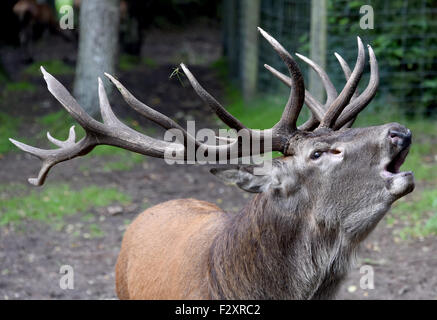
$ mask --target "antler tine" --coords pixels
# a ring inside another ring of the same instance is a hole
[[[237,119],[231,114],[213,97],[202,87],[186,65],[182,63],[181,66],[190,83],[195,91],[202,100],[209,105],[209,106],[217,115],[221,120],[231,128],[237,130],[245,130],[251,138],[254,145],[258,143],[264,148],[264,152],[277,151],[283,151],[283,140],[281,136],[280,130],[275,129],[259,130],[254,130],[246,127]],[[217,149],[220,155],[223,152],[235,152],[234,149],[238,144],[238,139],[221,139],[217,137],[215,138],[219,141],[226,141],[230,144],[223,146],[218,146]],[[267,149],[265,143],[267,139],[271,139],[272,141],[269,151]],[[200,147],[205,148],[205,145]],[[223,149],[224,146],[227,149]],[[282,48],[282,50],[286,50]]]
[[[262,35],[272,46],[287,66],[292,80],[291,85],[290,95],[280,120],[274,127],[273,129],[280,132],[284,131],[287,133],[292,132],[296,130],[296,123],[304,102],[305,96],[305,90],[303,77],[296,62],[278,41],[258,26],[259,31]]]
[[[101,131],[103,128],[102,124],[97,121],[90,116],[85,112],[62,84],[42,67],[40,69],[43,74],[44,80],[46,81],[47,87],[49,91],[61,104],[74,119],[86,130],[92,130]]]
[[[365,59],[365,55],[363,43],[359,37],[357,37],[358,45],[358,55],[356,64],[354,69],[350,77],[345,86],[337,98],[333,102],[330,106],[325,115],[319,127],[323,127],[328,128],[332,127],[337,119],[352,97],[357,87],[362,75],[364,69]]]
[[[305,91],[305,103],[308,107],[312,113],[315,118],[320,122],[324,115],[324,110],[322,105],[306,90]],[[286,85],[291,88],[292,82],[291,78],[283,74],[274,68],[267,64],[263,66]]]
[[[277,70],[273,67],[267,64],[264,64],[264,67],[269,71],[282,82],[289,87],[291,87],[292,83],[292,81],[290,77],[284,74]]]
[[[192,144],[200,154],[214,154],[217,159],[240,157],[244,152],[240,147],[238,139],[225,139],[228,144],[218,146],[203,144],[190,135],[179,125],[171,119],[146,105],[138,100],[117,80],[113,76],[106,74],[113,84],[116,85],[125,100],[133,109],[142,114],[156,123],[167,129],[176,129],[183,134],[184,140],[181,145],[177,146],[179,154],[183,149],[183,160],[187,160],[186,148],[188,143]],[[247,129],[250,134],[253,135],[253,140],[259,140],[260,144],[264,146],[264,140],[270,132],[259,132],[255,130]],[[197,82],[191,74],[193,86],[215,101]],[[217,105],[225,112],[223,114],[220,109],[215,113],[220,114],[230,115],[228,119],[233,119],[237,122],[239,121],[231,115],[216,101]],[[102,106],[109,106],[109,102],[105,100]],[[232,126],[231,120],[224,122],[229,125]],[[242,124],[236,126],[238,129],[241,125],[241,128],[246,129]],[[184,72],[190,73],[186,66]],[[134,132],[131,128],[125,126],[125,128]],[[148,155],[140,150],[135,152],[137,152]],[[122,124],[118,119],[113,116],[118,122]],[[224,141],[224,140],[219,137],[215,138]],[[270,149],[263,152],[274,151]],[[145,143],[151,143],[146,140]]]
[[[50,169],[57,163],[64,161],[89,152],[94,148],[95,144],[90,136],[85,137],[77,143],[70,139],[72,130],[74,133],[74,125],[70,130],[70,135],[68,141],[63,142],[56,139],[56,144],[59,143],[60,149],[48,150],[33,147],[10,138],[9,140],[17,147],[25,152],[35,156],[43,162],[37,178],[29,178],[28,182],[36,186],[41,186],[44,182]]]
[[[311,66],[321,79],[327,94],[326,102],[323,105],[313,97],[311,93],[307,90],[305,90],[305,103],[312,113],[311,118],[297,129],[307,131],[315,129],[322,120],[325,114],[326,110],[329,106],[335,99],[338,95],[336,90],[334,86],[330,80],[328,75],[320,66],[310,59],[297,53],[296,54],[299,58]],[[268,70],[279,79],[288,86],[291,87],[291,78],[283,74],[272,67],[268,65],[264,65],[267,70]]]
[[[136,111],[144,116],[148,119],[168,130],[171,129],[177,129],[183,134],[184,140],[182,143],[186,144],[189,143],[196,145],[196,147],[200,147],[202,145],[195,138],[188,134],[188,132],[172,119],[151,108],[145,104],[140,101],[134,96],[114,77],[109,74],[105,73],[105,76],[109,78],[111,82],[115,85],[128,105],[132,107]],[[218,104],[219,108],[222,108],[227,114],[227,112],[215,99],[211,97]],[[231,126],[232,125],[229,121],[227,124]],[[234,117],[229,114],[232,118]],[[232,139],[230,141],[234,142]]]
[[[350,78],[353,75],[347,62],[337,53],[334,53],[341,66],[345,76],[347,83],[342,92],[343,96],[342,102],[338,96],[332,83],[324,70],[311,60],[304,56],[297,54],[296,55],[311,66],[320,76],[327,92],[327,102],[322,106],[306,89],[305,94],[305,103],[311,111],[311,118],[297,129],[307,131],[313,130],[326,115],[324,109],[336,103],[339,107],[338,114],[334,125],[330,125],[336,130],[342,127],[351,127],[358,113],[369,103],[376,93],[377,87],[379,83],[379,73],[376,59],[372,48],[368,46],[370,59],[371,75],[368,87],[360,96],[357,86],[364,69],[364,52],[362,42],[358,36],[358,49],[359,51],[356,65],[354,69],[356,80]],[[292,83],[291,78],[283,74],[274,68],[266,64],[265,68],[290,88]],[[332,96],[336,98],[333,102]],[[330,120],[325,119],[325,123]],[[355,87],[354,91],[351,90]]]
[[[225,145],[208,145],[197,141],[172,120],[141,103],[137,100],[114,78],[107,75],[134,109],[154,119],[157,124],[169,129],[179,129],[186,139],[181,143],[162,141],[140,133],[132,129],[119,120],[112,111],[102,80],[99,77],[98,84],[99,100],[103,123],[99,122],[88,115],[79,105],[64,86],[51,75],[42,69],[49,90],[53,95],[85,130],[85,137],[75,143],[74,126],[70,130],[69,136],[65,142],[54,138],[48,133],[47,138],[60,148],[56,149],[41,149],[30,146],[12,139],[10,141],[24,151],[37,157],[43,162],[37,178],[29,178],[30,183],[39,186],[43,184],[51,168],[58,163],[88,154],[96,145],[111,145],[149,156],[161,158],[171,155],[171,160],[189,160],[187,141],[191,139],[195,148],[195,158],[198,154],[197,151],[201,151],[203,155],[214,155],[216,159],[230,159],[253,155],[258,152],[281,151],[282,145],[277,136],[273,137],[273,141],[271,145],[264,143],[272,134],[272,130],[248,130],[252,136],[252,142],[265,146],[263,151],[251,150],[246,154],[246,150],[241,148],[239,139],[229,139]]]
[[[298,127],[299,130],[306,131],[311,131],[315,129],[323,118],[327,104],[322,106],[319,101],[316,100],[309,91],[305,90],[305,103],[311,112],[311,117],[303,124]],[[265,68],[271,72],[275,76],[285,84],[289,87],[291,87],[291,78],[283,74],[274,68],[266,64],[265,63]],[[332,99],[327,99],[326,104]]]
[[[371,73],[368,85],[361,95],[351,102],[343,112],[335,123],[334,130],[342,127],[357,116],[370,102],[376,94],[377,89],[379,84],[379,72],[377,60],[372,47],[368,45],[369,56]]]
[[[76,136],[75,133],[75,129],[74,131],[75,126],[72,126],[69,131],[69,135],[68,138],[64,141],[59,140],[52,137],[50,133],[51,132],[47,132],[47,137],[49,141],[50,141],[57,146],[62,147],[70,145],[74,143],[75,143]]]
[[[100,109],[101,115],[104,123],[108,125],[113,125],[126,126],[126,125],[117,119],[110,106],[110,104],[107,96],[105,91],[103,83],[100,77],[98,77],[98,93]]]
[[[334,54],[337,59],[339,62],[343,71],[346,81],[348,81],[351,75],[351,71],[352,72],[349,66],[345,60],[341,57],[341,55],[336,52]],[[354,117],[354,118],[344,125],[343,127],[349,128],[352,126],[356,119],[356,117]],[[353,101],[359,96],[359,91],[357,87],[350,101],[352,102]],[[347,109],[348,107],[344,108]]]
[[[341,55],[336,52],[334,54],[340,64],[346,79],[346,81],[348,81],[350,77],[352,72],[349,66],[345,60],[341,57]],[[351,101],[358,97],[359,93],[358,89],[356,89],[351,99]]]
[[[108,99],[102,80],[99,77],[98,82],[98,88],[100,108],[104,124],[104,133],[96,137],[97,144],[101,144],[110,145],[122,148],[145,155],[154,157],[163,158],[167,152],[175,152],[181,158],[185,158],[185,146],[181,144],[170,143],[156,139],[140,133],[127,126],[117,118],[113,112]]]
[[[76,143],[75,138],[74,126],[70,129],[69,136],[65,142],[54,138],[48,133],[48,139],[60,148],[47,150],[33,147],[12,139],[9,140],[20,149],[39,158],[43,162],[37,178],[27,179],[32,184],[38,186],[43,184],[51,168],[58,163],[89,153],[95,146],[103,144],[115,146],[123,148],[146,155],[157,157],[164,157],[165,152],[176,152],[177,157],[184,157],[184,146],[155,139],[137,132],[125,125],[115,117],[110,106],[102,81],[99,78],[99,95],[101,111],[104,122],[103,124],[90,117],[79,105],[64,86],[51,75],[42,68],[41,68],[49,90],[52,94],[64,107],[69,113],[85,130],[86,136]]]
[[[161,126],[166,129],[176,128],[183,131],[185,130],[173,120],[148,106],[140,101],[127,90],[116,78],[106,72],[105,75],[116,87],[122,96],[126,103],[136,111],[144,116],[148,119]]]
[[[198,147],[200,145],[198,141],[193,137],[188,134],[187,131],[176,122],[170,118],[159,112],[153,109],[140,101],[127,90],[116,78],[109,74],[105,72],[105,76],[116,86],[126,103],[131,107],[137,112],[144,116],[148,119],[164,128],[168,130],[173,129],[177,129],[182,133],[184,140],[182,143],[186,144],[190,142]]]
[[[188,79],[191,85],[199,97],[210,107],[212,111],[216,113],[219,118],[227,125],[231,128],[236,130],[247,129],[240,121],[231,114],[211,95],[202,87],[194,76],[190,71],[185,65],[186,64],[181,63],[180,65]]]
[[[319,76],[322,81],[324,87],[326,92],[327,97],[324,106],[328,106],[336,99],[338,95],[337,91],[331,81],[329,77],[323,68],[322,68],[316,63],[310,59],[300,54],[296,53],[296,56],[308,64]]]

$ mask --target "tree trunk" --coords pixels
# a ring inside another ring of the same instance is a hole
[[[105,78],[103,72],[114,73],[118,54],[119,12],[120,0],[87,0],[82,2],[80,12],[80,24],[79,49],[74,88],[74,94],[83,108],[91,115],[96,115],[99,111],[97,83],[97,77]],[[111,90],[108,82],[104,80],[108,95]]]

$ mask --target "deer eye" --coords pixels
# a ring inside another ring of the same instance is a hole
[[[319,151],[315,151],[311,154],[310,158],[313,160],[315,160],[321,157],[323,153],[323,151],[321,151],[317,150]]]

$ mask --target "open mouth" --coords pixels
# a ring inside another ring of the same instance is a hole
[[[407,146],[400,151],[399,151],[393,159],[387,164],[383,173],[386,176],[391,176],[401,174],[411,174],[411,172],[401,172],[400,169],[404,162],[409,152],[410,146]]]

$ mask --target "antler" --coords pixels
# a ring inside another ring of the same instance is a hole
[[[111,145],[149,156],[161,158],[171,155],[171,160],[196,160],[197,154],[212,156],[217,160],[240,158],[244,156],[251,156],[266,152],[275,151],[284,152],[290,137],[298,130],[312,130],[320,123],[319,127],[339,128],[352,123],[358,113],[368,104],[375,94],[378,83],[378,71],[376,59],[369,45],[371,75],[368,87],[361,95],[357,96],[356,89],[364,68],[364,49],[361,41],[358,37],[359,50],[357,62],[352,72],[345,61],[337,55],[347,80],[345,87],[339,95],[323,69],[308,58],[298,55],[298,57],[310,65],[320,76],[327,92],[327,101],[322,105],[305,89],[303,77],[296,62],[279,42],[262,29],[258,28],[263,37],[267,40],[285,63],[289,71],[289,77],[269,66],[265,67],[290,87],[290,94],[280,119],[271,129],[259,130],[247,128],[203,88],[185,65],[180,65],[196,93],[225,124],[239,132],[243,131],[250,140],[252,148],[248,151],[247,146],[242,146],[242,135],[235,139],[216,138],[221,144],[215,145],[206,144],[197,140],[173,120],[151,108],[138,100],[113,76],[105,74],[117,88],[129,106],[150,120],[168,130],[178,130],[182,135],[182,139],[177,137],[177,142],[169,142],[156,139],[140,133],[122,123],[114,114],[109,103],[102,81],[98,79],[99,102],[103,123],[94,119],[85,112],[62,84],[41,67],[48,89],[85,131],[85,137],[76,143],[74,127],[70,128],[69,137],[64,142],[54,138],[48,133],[47,138],[59,148],[46,150],[33,147],[14,140],[10,139],[17,147],[39,158],[43,164],[37,177],[29,179],[30,184],[42,185],[50,169],[58,163],[88,154],[96,145]],[[312,112],[312,117],[302,126],[297,128],[296,123],[304,101]],[[189,145],[194,146],[194,154],[189,153]],[[253,146],[260,146],[254,150]]]
[[[297,64],[291,56],[282,46],[279,42],[262,29],[258,27],[258,29],[263,36],[272,46],[287,66],[291,77],[293,80],[291,83],[291,89],[288,101],[283,112],[280,121],[273,127],[280,131],[292,132],[296,130],[296,122],[304,102],[305,94],[305,89],[303,77]]]
[[[357,36],[358,44],[358,59],[352,73],[346,62],[339,54],[335,53],[335,55],[339,61],[345,75],[347,82],[339,96],[332,83],[324,70],[314,62],[306,57],[296,54],[298,57],[311,66],[321,79],[327,94],[327,99],[324,105],[319,102],[307,91],[305,93],[305,103],[311,111],[311,118],[298,129],[303,130],[314,130],[319,123],[319,127],[328,127],[336,130],[343,127],[350,127],[358,114],[365,108],[375,95],[379,82],[379,74],[377,61],[373,51],[369,44],[368,48],[370,59],[370,64],[371,74],[368,86],[361,95],[358,94],[357,87],[363,72],[364,66],[364,47],[360,38]],[[284,83],[290,87],[292,83],[291,79],[268,65],[264,66]]]
[[[66,141],[60,141],[47,134],[48,139],[60,148],[46,150],[33,147],[17,141],[10,139],[18,148],[39,158],[43,163],[37,178],[30,178],[29,183],[39,186],[43,184],[50,169],[58,163],[88,154],[96,145],[111,145],[149,156],[163,158],[167,155],[176,160],[193,160],[188,152],[189,143],[195,147],[195,158],[200,149],[200,154],[214,155],[216,159],[230,159],[254,155],[258,152],[283,151],[287,142],[285,137],[296,131],[296,122],[304,101],[305,93],[303,78],[297,64],[290,55],[276,40],[263,30],[259,28],[261,33],[273,47],[288,67],[291,81],[290,88],[290,95],[280,120],[272,129],[262,130],[248,129],[203,88],[185,65],[181,66],[193,88],[200,97],[218,116],[229,127],[238,131],[245,130],[250,138],[251,145],[259,145],[261,149],[245,153],[240,137],[236,139],[217,139],[226,143],[217,146],[200,142],[190,135],[176,122],[139,101],[117,80],[109,74],[105,74],[117,88],[129,106],[150,120],[168,130],[175,129],[182,133],[184,139],[179,139],[176,143],[159,140],[140,133],[122,123],[114,114],[109,103],[102,81],[98,79],[99,102],[103,123],[94,119],[85,112],[64,86],[42,67],[41,69],[49,91],[63,106],[68,112],[85,130],[85,137],[76,143],[74,127],[71,127],[69,136]]]
[[[48,89],[52,94],[64,107],[70,114],[84,129],[86,133],[85,137],[75,143],[75,136],[74,127],[70,128],[70,133],[67,141],[61,141],[54,138],[48,133],[48,139],[56,145],[60,147],[59,149],[47,150],[36,148],[14,140],[10,139],[17,147],[39,158],[42,162],[42,166],[37,178],[28,179],[30,183],[38,186],[43,184],[50,169],[56,164],[89,153],[95,146],[105,144],[124,148],[136,152],[155,157],[163,157],[166,152],[174,152],[180,156],[183,154],[183,148],[179,148],[176,144],[158,140],[142,134],[128,127],[116,118],[112,111],[101,79],[99,77],[99,93],[100,107],[103,120],[103,123],[98,122],[87,114],[59,81],[41,67]]]

